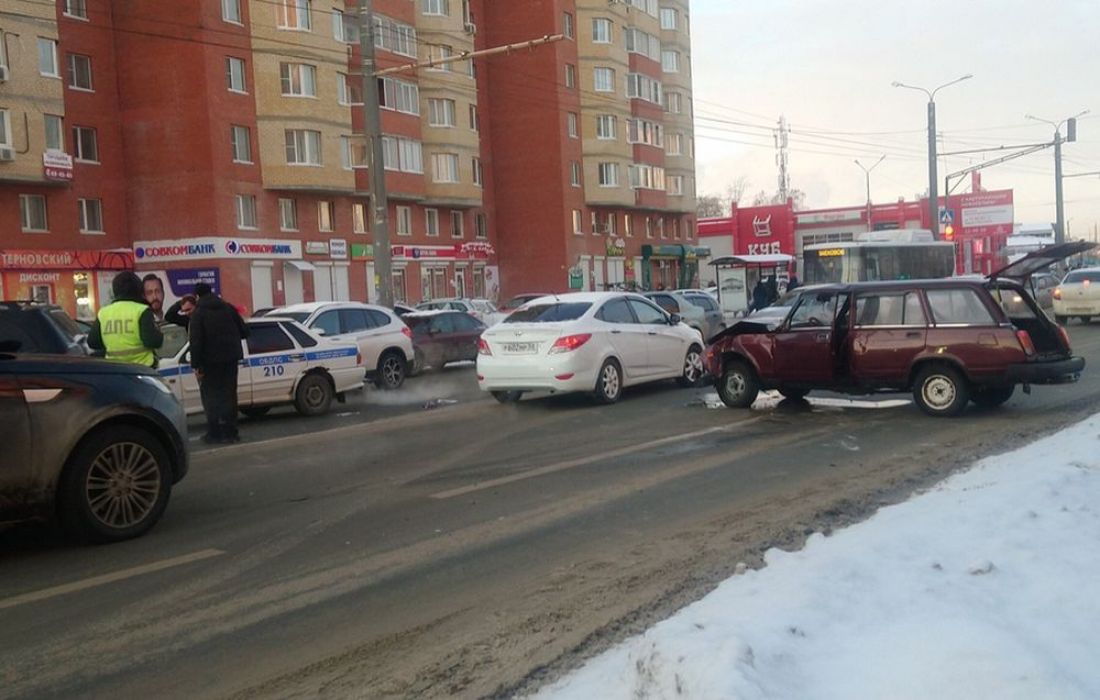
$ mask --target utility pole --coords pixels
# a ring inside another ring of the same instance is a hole
[[[1055,164],[1055,185],[1056,207],[1055,240],[1056,244],[1064,243],[1066,239],[1066,227],[1064,207],[1063,177],[1062,164],[1062,143],[1066,141],[1076,141],[1076,119],[1090,112],[1085,110],[1073,116],[1059,122],[1042,119],[1029,114],[1025,118],[1051,125],[1055,128],[1053,141]],[[1067,138],[1063,138],[1061,131],[1062,125],[1067,125]]]
[[[778,169],[778,195],[779,203],[785,204],[790,194],[789,157],[789,128],[784,116],[781,116],[778,123],[778,129],[775,135],[775,142],[777,151],[776,158]]]
[[[375,43],[372,0],[358,0],[359,40],[361,56],[360,66],[362,82],[364,120],[364,134],[370,149],[370,202],[374,248],[375,273],[379,278],[379,304],[391,308],[394,304],[391,250],[388,217],[388,198],[386,188],[378,80],[375,75]],[[368,285],[374,281],[368,280]]]
[[[857,158],[854,162],[865,172],[866,186],[867,224],[867,232],[873,231],[872,220],[872,203],[870,191],[870,173],[885,159],[886,155],[884,154],[869,168],[865,167]]]

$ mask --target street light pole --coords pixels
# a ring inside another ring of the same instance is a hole
[[[1066,232],[1064,206],[1062,159],[1062,145],[1064,139],[1061,133],[1061,127],[1068,122],[1089,113],[1089,110],[1085,110],[1073,116],[1058,122],[1042,119],[1029,114],[1025,118],[1051,125],[1055,128],[1053,141],[1055,164],[1056,215],[1055,232],[1055,244],[1065,243]]]
[[[867,231],[873,231],[871,218],[872,214],[872,203],[870,191],[870,173],[886,158],[885,153],[869,168],[865,167],[857,158],[854,162],[865,172],[866,188],[867,222]]]
[[[358,17],[361,58],[360,67],[363,91],[364,133],[371,156],[369,161],[371,226],[373,232],[375,273],[379,278],[378,293],[380,305],[392,308],[394,303],[392,272],[391,245],[389,234],[388,204],[382,135],[379,90],[376,72],[375,44],[372,0],[358,0]],[[374,281],[368,280],[368,290]]]
[[[935,238],[939,238],[939,225],[938,196],[936,124],[935,95],[941,89],[972,78],[971,73],[939,86],[930,91],[925,88],[910,85],[895,81],[891,86],[922,91],[928,96],[927,114],[928,128],[929,180],[929,208],[930,226]]]

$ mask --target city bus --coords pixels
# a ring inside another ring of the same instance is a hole
[[[868,240],[808,245],[803,249],[803,283],[810,284],[940,278],[951,277],[955,272],[955,245],[951,242],[934,240],[928,231],[902,231],[889,233],[902,234],[891,240],[882,240],[882,232]]]

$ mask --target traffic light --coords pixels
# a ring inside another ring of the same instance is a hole
[[[949,223],[944,229],[944,239],[947,241],[953,241],[955,232],[953,226]]]

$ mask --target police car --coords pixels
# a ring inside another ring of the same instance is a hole
[[[328,411],[334,398],[342,401],[346,392],[361,389],[364,384],[364,368],[357,344],[325,339],[312,333],[293,320],[273,317],[263,317],[246,320],[251,334],[244,342],[244,353],[238,376],[238,402],[241,412],[250,417],[263,416],[275,405],[292,404],[300,414],[308,416],[321,415]],[[159,373],[190,414],[202,412],[199,384],[189,363],[187,330],[179,326],[163,325],[164,343],[160,351]]]

